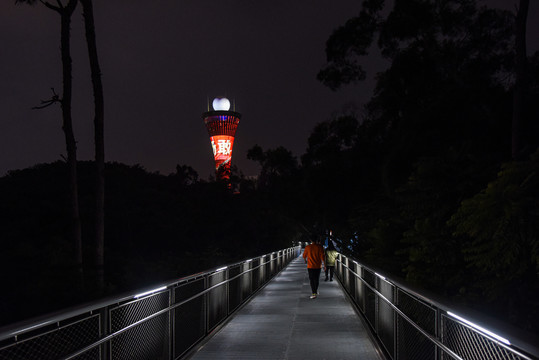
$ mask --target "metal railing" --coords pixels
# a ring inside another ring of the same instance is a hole
[[[336,263],[335,269],[337,277],[358,309],[363,315],[375,336],[391,359],[431,360],[458,359],[499,359],[524,360],[539,359],[538,340],[515,336],[515,330],[500,326],[478,314],[471,314],[468,310],[451,308],[433,299],[435,297],[422,295],[403,284],[390,279],[350,258],[340,255]]]
[[[157,359],[178,359],[185,355],[209,334],[300,253],[300,247],[293,247],[224,267],[182,278],[151,290],[82,307],[35,322],[3,330],[0,334],[0,360],[97,359]]]

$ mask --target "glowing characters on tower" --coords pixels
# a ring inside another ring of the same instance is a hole
[[[216,97],[212,103],[213,111],[208,111],[203,114],[203,119],[209,134],[215,162],[216,176],[217,180],[226,182],[230,181],[231,160],[235,134],[237,128],[240,120],[241,114],[234,111],[230,111],[230,102],[227,98],[221,97]]]

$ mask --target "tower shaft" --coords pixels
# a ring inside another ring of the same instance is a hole
[[[206,126],[210,139],[214,157],[216,176],[217,180],[228,182],[230,181],[231,163],[232,153],[236,131],[242,114],[232,111],[216,110],[218,111],[208,111],[203,114],[204,122]]]

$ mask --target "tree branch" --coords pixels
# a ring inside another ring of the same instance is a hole
[[[61,98],[60,100],[58,93],[57,95],[54,89],[55,88],[51,88],[53,95],[50,100],[41,100],[41,104],[43,105],[32,107],[32,109],[42,109],[52,105],[53,104],[57,102],[61,102]]]
[[[48,8],[53,10],[59,12],[61,11],[61,7],[58,7],[53,5],[48,2],[43,0],[39,0],[42,4]]]

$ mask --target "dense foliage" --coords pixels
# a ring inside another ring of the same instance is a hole
[[[537,304],[534,296],[539,290],[538,231],[537,227],[539,199],[536,188],[539,102],[537,53],[528,58],[525,71],[529,82],[522,103],[522,161],[511,161],[513,93],[515,73],[515,15],[509,12],[476,6],[475,0],[397,0],[391,3],[380,0],[364,0],[361,12],[333,33],[326,44],[327,64],[318,75],[319,80],[333,89],[364,79],[366,74],[361,62],[375,44],[390,66],[377,75],[377,86],[356,129],[340,139],[354,139],[351,145],[339,152],[339,159],[346,162],[345,169],[356,167],[356,171],[345,173],[355,181],[337,180],[348,187],[331,187],[331,197],[339,197],[340,190],[355,197],[342,205],[354,203],[356,207],[346,212],[348,224],[341,219],[329,226],[341,235],[344,247],[363,259],[432,291],[490,312],[494,315],[535,331],[539,330]],[[314,131],[307,154],[336,143],[332,136],[321,137]],[[304,162],[305,167],[329,170],[336,163],[334,159],[325,163]],[[319,128],[339,126],[336,119]],[[344,173],[333,170],[340,178]]]
[[[177,172],[166,176],[145,171],[142,167],[112,163],[106,165],[105,233],[106,295],[127,291],[133,291],[165,281],[291,246],[296,236],[296,225],[276,212],[254,192],[247,190],[235,195],[220,183],[199,181],[196,172],[188,166],[177,166]],[[2,251],[0,255],[0,270],[3,288],[0,307],[11,311],[1,311],[1,324],[61,308],[94,298],[96,290],[92,288],[94,246],[93,227],[93,163],[78,162],[86,281],[86,291],[76,291],[74,287],[77,283],[74,260],[74,247],[68,234],[68,201],[66,192],[67,170],[65,162],[57,162],[10,172],[0,179],[0,227],[2,231]],[[243,187],[249,189],[248,183]]]

